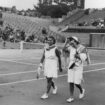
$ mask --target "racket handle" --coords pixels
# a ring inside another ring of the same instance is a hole
[[[38,79],[40,75],[41,69],[41,67],[38,67],[37,72],[36,78]]]

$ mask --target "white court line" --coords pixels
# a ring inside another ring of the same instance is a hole
[[[3,76],[16,75],[20,74],[33,73],[38,72],[36,71],[26,71],[24,72],[18,72],[12,73],[0,74],[0,77]]]
[[[89,65],[91,66],[98,65],[105,64],[105,62],[100,62],[102,63],[93,63]]]
[[[4,74],[0,74],[0,77],[3,76],[16,75],[21,74],[32,73],[36,73],[35,69],[34,71],[30,71],[22,72],[8,73]],[[93,63],[95,64],[85,65],[84,66],[84,67],[88,66],[92,66],[97,65],[105,64],[105,63]],[[27,65],[27,63],[22,63],[25,64]],[[36,64],[32,64],[30,65],[34,65]],[[29,62],[28,66],[30,64]]]
[[[4,61],[8,62],[6,61],[10,62],[22,64],[27,65],[34,65],[34,66],[38,64],[28,63],[22,62],[18,62],[14,60],[10,60],[0,59],[0,61]]]
[[[12,82],[8,83],[4,83],[0,84],[0,86],[6,86],[16,84],[20,83],[24,83],[31,82],[39,80],[44,80],[46,78],[41,78],[37,79],[32,79],[20,81]],[[100,68],[102,69],[97,69],[86,71],[83,72],[86,73],[92,72],[105,70],[105,68]],[[59,77],[63,77],[67,75],[68,74],[62,74],[64,75],[59,75]]]
[[[0,59],[0,61],[6,61],[16,63],[27,65],[34,65],[35,66],[36,65],[37,67],[37,64],[29,63],[21,62],[15,61],[17,60],[12,60],[4,59]],[[102,63],[93,63],[89,65],[89,66],[100,65],[98,64],[102,65],[100,64],[105,64],[105,62],[100,62]],[[87,66],[88,65],[85,65],[83,66]]]
[[[37,57],[35,58],[15,58],[17,59],[9,58],[0,58],[0,59],[7,60],[12,60],[16,61],[27,60],[40,60],[42,58]]]

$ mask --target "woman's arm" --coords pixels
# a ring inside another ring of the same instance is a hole
[[[36,78],[38,79],[40,75],[41,69],[42,71],[43,64],[45,57],[45,52],[44,50],[42,57],[40,61],[39,68],[38,66]]]
[[[61,52],[56,48],[55,52],[57,57],[58,57],[59,67],[60,72],[62,72],[61,61]]]
[[[42,56],[42,57],[40,61],[40,62],[42,65],[45,59],[45,49]]]

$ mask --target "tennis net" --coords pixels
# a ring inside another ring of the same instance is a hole
[[[20,50],[29,49],[43,49],[44,48],[44,44],[42,43],[33,43],[25,42],[21,41],[20,44]]]

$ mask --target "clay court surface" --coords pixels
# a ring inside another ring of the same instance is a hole
[[[41,57],[42,51],[43,50],[25,50],[21,52],[22,51],[16,50],[9,50],[3,49],[5,50],[0,50],[0,105],[70,105],[68,104],[75,105],[105,105],[105,58],[105,51],[99,51],[89,50],[91,61],[92,64],[88,66],[84,65],[84,79],[83,86],[86,90],[86,93],[84,99],[80,100],[78,99],[79,91],[75,88],[76,89],[75,94],[75,101],[71,103],[67,103],[65,99],[69,98],[69,90],[67,81],[66,70],[63,71],[63,73],[59,73],[59,77],[55,82],[58,87],[58,93],[55,95],[50,94],[49,98],[45,100],[41,100],[40,98],[43,93],[45,92],[46,88],[46,82],[43,76],[43,71],[42,73],[39,80],[36,79],[36,70],[38,66]]]

